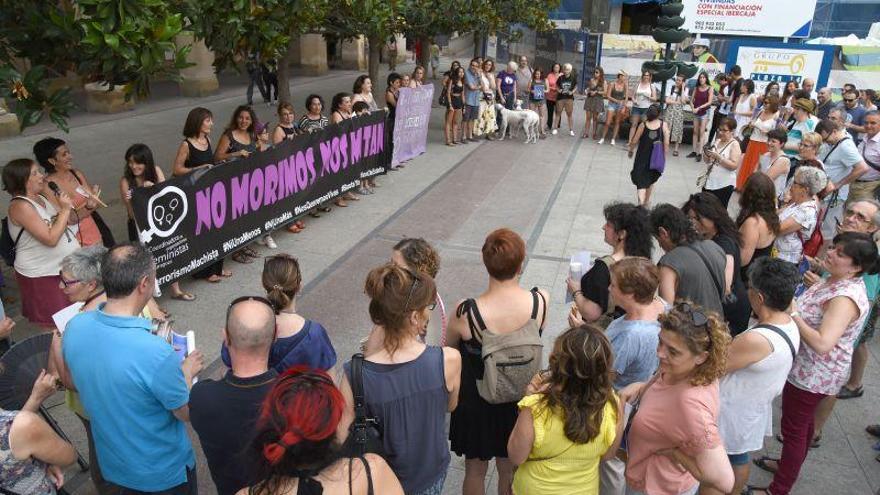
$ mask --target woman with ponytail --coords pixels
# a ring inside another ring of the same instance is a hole
[[[365,285],[365,292],[370,299],[369,313],[374,326],[372,334],[382,336],[382,346],[363,359],[362,380],[367,417],[376,417],[383,430],[382,441],[385,457],[408,495],[433,495],[441,493],[450,460],[449,448],[446,438],[446,414],[457,407],[461,362],[459,351],[451,348],[426,345],[420,338],[436,306],[436,291],[434,281],[428,274],[388,263],[369,271]],[[351,384],[352,362],[344,364],[344,372],[340,388],[346,400],[346,418],[354,418],[354,404]]]
[[[336,354],[325,328],[319,323],[305,318],[299,315],[296,308],[296,297],[302,286],[302,277],[297,259],[287,254],[279,254],[274,256],[266,257],[262,277],[262,284],[272,305],[276,315],[276,337],[270,351],[269,366],[280,374],[295,365],[303,365],[324,370],[332,368],[336,363]],[[220,354],[225,365],[230,366],[231,361],[224,343]]]
[[[344,416],[345,400],[326,372],[299,365],[291,368],[280,377],[264,401],[251,447],[252,456],[257,460],[260,482],[239,491],[237,495],[371,495],[376,494],[403,495],[402,487],[382,457],[371,454],[356,459],[343,457],[341,447],[346,437],[351,419]]]

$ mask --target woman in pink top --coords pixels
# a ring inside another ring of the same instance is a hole
[[[849,232],[837,235],[826,254],[825,267],[829,275],[827,279],[809,288],[795,303],[791,315],[800,332],[801,344],[782,394],[781,434],[784,441],[780,460],[764,457],[753,461],[761,468],[776,474],[768,488],[753,488],[751,493],[788,495],[796,481],[813,437],[815,410],[826,396],[837,394],[848,379],[854,346],[870,308],[862,275],[877,273],[880,269],[877,248],[869,234]]]
[[[545,78],[547,89],[545,96],[547,109],[547,131],[552,130],[553,126],[556,104],[557,94],[558,90],[556,84],[556,82],[561,73],[561,65],[558,63],[554,63],[550,71]]]
[[[705,312],[698,306],[679,300],[669,312],[659,318],[661,325],[657,350],[660,365],[657,374],[647,383],[632,384],[621,391],[621,399],[635,404],[636,410],[630,415],[624,436],[628,457],[626,471],[627,495],[669,495],[696,494],[701,484],[727,493],[733,488],[734,476],[718,431],[719,395],[718,379],[725,374],[728,347],[730,340],[728,329],[719,315]]]

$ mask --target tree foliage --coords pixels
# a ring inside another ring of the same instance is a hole
[[[128,92],[143,96],[149,95],[151,79],[161,75],[174,79],[179,78],[179,70],[188,66],[186,59],[191,46],[177,46],[173,40],[183,30],[183,15],[178,13],[172,13],[167,2],[163,0],[77,0],[81,15],[79,24],[83,32],[81,70],[92,80],[105,81],[111,85],[125,85]],[[166,53],[171,55],[170,60],[166,60]]]

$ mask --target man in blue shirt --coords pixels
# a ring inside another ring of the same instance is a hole
[[[479,140],[474,137],[474,123],[479,117],[479,103],[481,91],[481,59],[475,58],[471,60],[469,68],[465,73],[465,107],[462,120],[463,132],[463,141],[477,142]]]
[[[124,244],[109,250],[102,263],[101,274],[108,300],[95,311],[79,314],[70,321],[63,336],[62,351],[74,383],[91,422],[97,454],[104,479],[119,487],[119,491],[158,492],[177,494],[196,494],[197,490],[194,454],[183,423],[189,420],[188,401],[192,379],[202,367],[202,356],[197,350],[183,361],[168,342],[151,333],[151,321],[140,316],[155,288],[155,266],[149,251],[137,244]]]
[[[864,121],[867,111],[859,102],[857,90],[852,90],[844,92],[843,99],[843,103],[841,107],[847,113],[846,122],[843,124],[857,145],[860,141],[859,134],[864,133]]]

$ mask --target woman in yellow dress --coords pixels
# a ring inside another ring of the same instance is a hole
[[[537,494],[546,495],[594,495],[599,493],[599,461],[614,457],[618,449],[624,426],[622,409],[612,387],[612,347],[602,330],[590,323],[566,330],[556,340],[549,362],[549,370],[535,377],[527,390],[527,394],[519,403],[520,413],[508,442],[509,460],[518,467],[514,476],[513,491],[515,495]]]

